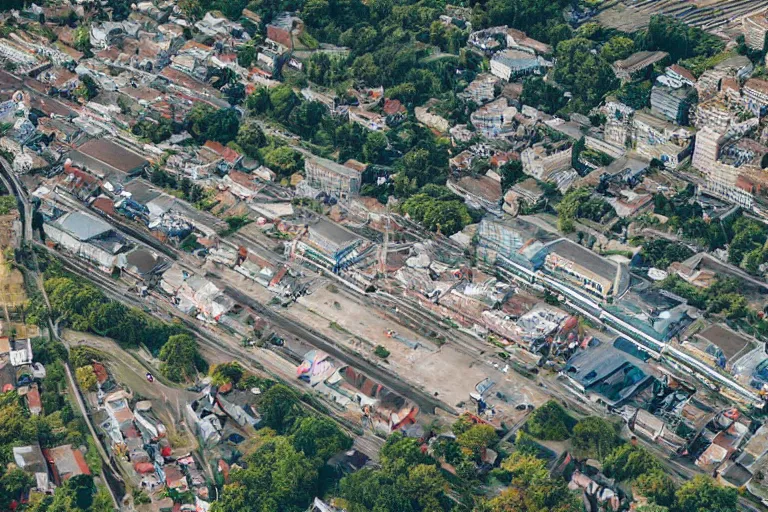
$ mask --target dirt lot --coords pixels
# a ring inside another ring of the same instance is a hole
[[[363,305],[341,293],[334,293],[331,280],[322,277],[313,283],[310,295],[301,297],[298,302],[280,311],[282,315],[300,322],[334,340],[340,345],[355,351],[412,384],[454,406],[469,402],[469,393],[475,392],[475,385],[489,376],[496,384],[491,393],[491,400],[501,413],[513,422],[520,414],[514,407],[520,403],[538,405],[548,400],[548,395],[533,382],[509,369],[505,373],[500,360],[489,354],[481,360],[449,342],[441,347],[419,334],[388,320],[380,310]],[[220,267],[215,270],[217,274],[265,305],[274,295],[262,286],[226,268]],[[386,334],[393,328],[400,337],[419,343],[419,347],[414,349]],[[377,344],[384,347],[391,353],[385,361],[373,354]],[[303,344],[296,344],[296,352],[310,349]],[[496,391],[506,396],[506,402],[496,398]]]
[[[286,314],[308,325],[359,352],[372,361],[378,361],[381,366],[430,393],[436,393],[443,400],[452,405],[467,401],[476,384],[488,377],[497,383],[495,390],[505,394],[509,402],[499,404],[502,409],[513,409],[518,403],[532,403],[537,406],[548,398],[535,384],[510,370],[504,373],[500,364],[491,356],[478,359],[450,343],[440,346],[414,332],[393,323],[384,317],[381,311],[362,305],[338,293],[334,293],[324,286],[318,286],[311,295],[300,298],[298,303],[287,310]],[[386,334],[388,329],[395,329],[398,335],[410,341],[418,342],[420,346],[414,349]],[[385,347],[390,353],[385,362],[373,353],[377,344]]]

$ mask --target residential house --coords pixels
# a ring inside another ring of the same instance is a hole
[[[56,447],[44,450],[43,453],[52,471],[54,483],[59,486],[74,476],[91,474],[82,451],[74,448],[70,445],[63,445]]]
[[[744,36],[745,42],[751,49],[759,51],[764,50],[766,35],[768,32],[768,11],[762,9],[761,11],[742,18],[742,32]]]
[[[431,99],[426,106],[418,107],[414,109],[416,119],[427,127],[442,133],[447,132],[451,126],[448,120],[436,114],[429,112],[429,108],[432,102]]]
[[[459,95],[461,98],[479,105],[492,101],[496,96],[496,90],[500,83],[500,79],[492,74],[484,73],[480,73]]]
[[[496,100],[475,110],[470,116],[470,121],[477,131],[483,136],[487,138],[495,138],[502,137],[514,131],[514,119],[518,112],[516,108],[508,106],[506,98],[501,97]]]
[[[656,83],[652,88],[651,97],[651,111],[679,125],[686,124],[688,119],[688,112],[692,102],[692,88],[688,86],[683,86],[675,88],[670,86]]]
[[[506,81],[510,81],[515,78],[533,74],[541,74],[544,69],[552,66],[552,63],[534,54],[520,50],[508,49],[495,53],[491,59],[491,73],[496,76]]]
[[[745,82],[743,89],[743,95],[745,107],[757,116],[762,117],[768,109],[768,81],[756,78],[751,78]]]
[[[544,55],[551,54],[553,50],[551,46],[531,38],[526,35],[526,33],[516,29],[510,28],[506,30],[506,40],[507,48],[519,49]]]
[[[340,199],[346,199],[359,193],[361,184],[361,173],[354,169],[320,157],[313,156],[305,158],[305,179],[308,185],[313,188]]]
[[[35,481],[34,488],[41,492],[48,492],[50,488],[49,473],[45,458],[39,444],[32,445],[12,447],[14,462],[18,468],[32,475]]]

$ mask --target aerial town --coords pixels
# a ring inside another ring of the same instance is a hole
[[[3,0],[0,4],[0,512],[305,512],[756,512],[768,509],[768,6],[766,0],[495,0],[449,3],[437,0],[58,0]]]

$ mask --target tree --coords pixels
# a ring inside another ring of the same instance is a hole
[[[601,49],[601,56],[607,61],[612,63],[618,60],[625,59],[635,52],[635,44],[633,40],[627,37],[621,36],[615,36],[605,43]]]
[[[591,194],[587,189],[583,188],[573,189],[568,191],[560,202],[556,207],[558,215],[558,229],[564,233],[569,233],[575,230],[574,222],[578,215],[581,205],[588,199]]]
[[[467,208],[462,202],[455,200],[446,201],[434,198],[422,193],[413,196],[406,200],[401,207],[402,211],[410,216],[414,220],[423,224],[425,228],[434,231],[439,231],[444,235],[449,236],[459,231],[472,221]]]
[[[275,172],[281,177],[287,177],[302,170],[304,165],[303,155],[289,146],[272,146],[263,149],[261,153],[263,164]]]
[[[620,481],[634,479],[649,471],[661,469],[660,463],[652,454],[645,449],[627,444],[623,444],[612,451],[603,461],[603,469],[605,474]]]
[[[639,506],[636,510],[636,512],[669,512],[669,508],[664,506],[649,503],[649,504]]]
[[[91,391],[95,391],[97,388],[98,381],[92,366],[88,365],[77,368],[75,372],[78,384],[81,389],[86,392]]]
[[[379,163],[385,150],[387,149],[388,143],[386,135],[379,131],[372,131],[367,134],[363,147],[362,152],[365,162],[372,163]]]
[[[257,407],[258,410],[261,415],[264,426],[274,429],[277,433],[284,433],[289,431],[296,420],[304,415],[297,396],[291,389],[281,384],[277,384],[269,389],[262,395]]]
[[[520,100],[523,104],[532,106],[549,114],[554,114],[566,105],[568,101],[563,90],[556,86],[546,82],[541,77],[529,77],[524,79],[523,84],[523,88]]]
[[[698,475],[683,484],[676,493],[677,504],[676,509],[680,512],[735,512],[739,510],[738,503],[738,491],[733,488],[728,488],[721,486],[710,476]]]
[[[269,90],[265,87],[260,87],[246,98],[246,106],[251,113],[258,114],[265,113],[271,109]]]
[[[666,269],[671,263],[683,261],[692,256],[693,252],[686,246],[682,244],[662,239],[651,240],[644,244],[640,253],[644,261],[648,265],[663,269]]]
[[[692,27],[675,18],[661,15],[655,15],[650,18],[649,27],[640,38],[645,49],[650,50],[660,50],[668,52],[673,63],[679,60],[700,56],[709,57],[721,52],[725,45],[721,39],[698,28]]]
[[[501,176],[501,181],[502,191],[505,192],[513,185],[527,178],[527,177],[523,171],[522,164],[519,160],[511,160],[498,169]]]
[[[299,98],[296,95],[291,87],[287,85],[281,85],[274,88],[269,91],[269,98],[273,117],[282,122],[286,122],[291,112],[300,102]]]
[[[638,492],[657,505],[668,507],[673,505],[675,498],[675,486],[673,480],[661,470],[653,470],[639,476],[636,480],[634,485]]]
[[[73,35],[74,47],[79,51],[85,53],[89,53],[91,48],[90,39],[90,27],[88,23],[84,23],[79,26],[73,31]]]
[[[587,457],[602,460],[620,444],[617,426],[600,417],[590,416],[580,421],[574,426],[571,441],[575,450]]]
[[[157,121],[149,119],[144,119],[138,122],[133,126],[132,131],[137,136],[148,139],[155,144],[158,144],[171,137],[173,133],[172,124],[170,120],[162,118]]]
[[[94,79],[89,75],[84,75],[80,78],[81,84],[74,90],[74,95],[80,98],[85,102],[89,101],[97,96],[99,89],[98,85]]]
[[[582,510],[580,502],[575,496],[568,491],[564,480],[550,478],[545,462],[532,455],[515,452],[502,462],[501,468],[509,473],[511,480],[509,488],[487,503],[487,509],[493,512],[578,512]]]
[[[226,383],[230,383],[236,385],[239,383],[245,373],[245,371],[238,361],[233,361],[233,362],[216,365],[211,368],[210,373],[213,383],[217,385],[221,385]]]
[[[0,507],[4,510],[11,510],[10,505],[12,500],[19,500],[21,496],[27,492],[35,483],[33,477],[22,469],[16,468],[7,470],[0,480]]]
[[[240,123],[237,111],[233,109],[217,109],[205,103],[200,102],[195,104],[186,117],[185,124],[187,129],[190,134],[199,144],[203,144],[209,140],[225,144],[235,139],[238,132]]]
[[[242,512],[246,511],[269,512],[277,510],[289,512],[303,512],[307,507],[311,499],[316,495],[318,483],[318,466],[303,453],[294,448],[287,437],[275,436],[267,439],[251,454],[244,457],[245,468],[231,472],[231,483],[225,485],[220,499],[212,504],[211,512]]]
[[[457,436],[457,442],[467,456],[480,460],[479,459],[483,451],[497,441],[498,437],[493,426],[484,424],[476,424]]]
[[[650,97],[653,85],[650,80],[640,81],[631,81],[623,84],[617,92],[617,98],[624,103],[635,109],[640,109],[650,107]]]
[[[0,215],[7,215],[12,211],[17,209],[17,202],[14,196],[8,195],[0,196]]]
[[[451,510],[450,503],[446,495],[448,485],[432,458],[421,451],[418,441],[412,438],[406,438],[398,433],[390,435],[381,451],[381,468],[360,470],[344,477],[339,484],[341,497],[349,504],[347,508],[350,512],[379,511],[417,512],[421,511],[438,512]]]
[[[257,158],[259,154],[259,150],[267,144],[267,139],[262,130],[256,122],[248,122],[248,123],[241,124],[237,135],[236,142],[241,149],[251,158]]]
[[[159,358],[162,362],[160,368],[162,373],[170,380],[176,382],[184,382],[193,378],[196,372],[198,359],[200,358],[195,340],[188,334],[178,334],[169,337],[167,341],[160,350],[159,354]]]
[[[257,58],[258,53],[258,49],[255,43],[249,41],[249,42],[243,45],[238,49],[237,54],[237,60],[239,65],[247,69],[251,67]]]
[[[326,417],[308,416],[296,422],[292,430],[291,439],[294,447],[310,459],[316,457],[325,462],[334,455],[342,451],[347,450],[352,447],[352,439],[348,436],[332,421]]]
[[[550,400],[535,410],[526,422],[526,430],[533,436],[539,439],[561,441],[569,438],[574,421],[567,413],[562,406],[553,400]]]
[[[204,10],[199,0],[179,0],[178,5],[184,15],[187,19],[194,20],[201,18],[204,14]]]
[[[617,82],[614,72],[610,65],[601,55],[592,53],[594,43],[587,39],[578,37],[560,43],[557,48],[557,63],[553,71],[553,76],[556,82],[566,87],[580,103],[579,109],[586,112],[593,106],[598,104],[607,93],[615,88]]]

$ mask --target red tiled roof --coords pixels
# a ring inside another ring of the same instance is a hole
[[[113,215],[116,213],[113,201],[106,197],[97,197],[92,203],[92,208],[99,210],[108,215]]]
[[[407,110],[405,108],[399,100],[395,99],[391,99],[387,98],[384,103],[383,108],[384,113],[388,115],[393,115],[397,113],[404,112]]]
[[[224,160],[230,163],[234,163],[240,158],[240,154],[236,151],[232,149],[225,146],[218,142],[209,140],[203,146],[207,148],[221,156]]]
[[[26,398],[27,396],[28,406],[31,411],[35,410],[42,411],[41,398],[40,393],[36,387],[32,387],[27,393]]]
[[[230,171],[229,175],[229,179],[241,186],[245,187],[252,190],[256,190],[258,187],[254,182],[253,176],[239,171]]]
[[[96,376],[98,383],[101,384],[105,383],[108,379],[108,374],[106,368],[102,364],[98,362],[92,363],[92,367]],[[101,199],[107,199],[105,198],[98,198]],[[114,207],[113,210],[114,212]]]
[[[674,64],[669,67],[672,71],[689,80],[696,83],[696,79],[692,72],[685,68],[676,64]]]
[[[764,94],[768,94],[768,81],[754,78],[750,78],[744,85],[745,90],[748,88],[760,92]]]
[[[270,281],[269,286],[274,286],[278,284],[286,274],[288,270],[286,266],[282,266],[274,276],[272,280]]]

